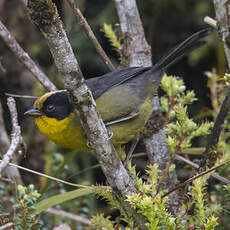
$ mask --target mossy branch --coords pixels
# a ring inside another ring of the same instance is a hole
[[[95,151],[97,159],[98,160],[105,175],[109,183],[113,189],[114,195],[128,215],[133,218],[140,229],[145,229],[144,223],[146,222],[142,215],[137,214],[125,200],[126,196],[129,194],[137,192],[135,187],[131,179],[118,156],[117,155],[108,137],[107,131],[103,122],[96,109],[96,105],[91,92],[85,83],[77,61],[68,40],[64,29],[55,7],[51,0],[29,0],[28,2],[29,12],[32,19],[39,28],[40,29],[48,44],[58,70],[63,76],[64,86],[69,91],[71,100],[72,100],[74,107],[74,111],[79,118],[83,127],[90,145]]]

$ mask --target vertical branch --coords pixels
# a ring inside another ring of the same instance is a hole
[[[152,66],[151,57],[151,49],[146,40],[142,24],[137,7],[135,0],[114,0],[116,5],[117,11],[119,18],[124,41],[124,46],[122,52],[122,65],[127,66]],[[150,119],[147,125],[148,134],[144,136],[144,142],[149,160],[151,164],[155,163],[159,163],[159,168],[163,169],[169,159],[165,142],[166,137],[164,132],[160,105],[158,96],[153,98],[152,104],[153,106],[153,111]],[[176,193],[171,195],[172,205],[171,205],[173,212],[178,212],[178,198]],[[168,188],[173,187],[176,182],[177,178],[175,172],[173,177],[166,182]]]
[[[114,194],[129,217],[132,217],[140,229],[146,229],[145,224],[145,218],[132,209],[129,203],[124,200],[126,200],[126,196],[134,192],[137,192],[133,182],[122,164],[121,160],[117,155],[108,137],[106,128],[101,118],[96,110],[96,105],[91,92],[85,83],[84,79],[72,49],[70,45],[62,23],[59,17],[55,6],[51,0],[28,0],[28,7],[30,16],[33,21],[39,28],[46,40],[48,44],[56,65],[60,73],[62,74],[65,87],[70,93],[71,100],[73,101],[75,114],[79,117],[87,137],[88,142],[95,152],[97,160],[98,160],[105,175],[114,192]]]
[[[219,113],[217,117],[211,134],[209,138],[208,144],[204,153],[203,154],[203,158],[200,165],[200,171],[204,171],[206,167],[212,167],[215,163],[217,159],[218,156],[218,152],[216,150],[216,146],[218,143],[221,132],[223,127],[224,121],[226,118],[228,114],[230,107],[230,87],[229,87],[226,92],[226,96],[221,106],[220,112]],[[230,69],[230,15],[229,13],[230,5],[229,1],[215,0],[213,0],[214,5],[216,14],[218,29],[219,33],[224,45],[225,54],[227,59],[228,66]]]
[[[0,139],[0,154],[3,158],[3,154],[6,153],[9,148],[10,144],[10,142],[4,126],[3,115],[2,107],[0,103],[0,134],[1,132]],[[16,182],[16,184],[22,184],[22,180],[18,169],[12,166],[8,165],[5,170],[6,173],[11,180]]]
[[[151,49],[147,42],[145,38],[144,31],[135,0],[114,0],[116,5],[117,11],[119,17],[122,34],[123,35],[124,45],[122,52],[122,66],[152,66],[151,59]]]
[[[151,57],[151,50],[149,46],[146,41],[141,21],[135,0],[115,0],[117,10],[119,17],[121,28],[124,38],[125,45],[122,51],[122,56],[127,59],[125,64],[128,66],[152,66]],[[167,149],[165,142],[165,134],[163,129],[160,104],[158,97],[154,97],[152,102],[153,106],[153,112],[151,117],[146,127],[150,131],[148,135],[145,135],[144,140],[145,145],[150,163],[158,163],[160,168],[163,169],[168,158]]]
[[[9,108],[11,116],[12,130],[12,138],[11,143],[8,150],[4,155],[0,164],[0,175],[1,175],[3,171],[8,165],[13,156],[16,152],[21,144],[23,143],[23,138],[22,140],[20,125],[19,127],[18,122],[17,113],[15,100],[11,97],[9,97],[7,101],[7,104]]]
[[[229,16],[230,17],[229,13],[230,5],[229,1],[215,0],[213,0],[214,5],[216,14],[216,16],[218,23],[218,27],[219,33],[222,39],[224,46],[224,48],[228,64],[229,69],[230,67],[230,20]]]

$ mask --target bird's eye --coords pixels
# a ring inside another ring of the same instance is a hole
[[[52,105],[48,105],[47,107],[47,111],[50,112],[54,111],[55,108],[54,105],[50,104]]]

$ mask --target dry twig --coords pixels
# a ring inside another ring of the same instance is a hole
[[[13,227],[14,225],[12,222],[8,223],[2,226],[0,226],[0,230],[6,230],[6,229],[9,229],[10,227]],[[12,229],[12,228],[11,229]]]
[[[80,223],[87,225],[91,225],[91,221],[88,219],[84,217],[71,213],[61,210],[60,210],[53,208],[49,208],[45,211],[51,214],[56,215],[73,220]]]
[[[161,197],[162,198],[166,197],[167,196],[173,192],[181,188],[195,180],[209,173],[210,173],[215,170],[223,166],[224,165],[229,164],[230,162],[230,160],[227,161],[222,163],[217,166],[216,166],[201,173],[191,178],[190,178],[182,183],[179,184],[174,188],[170,190]]]
[[[21,135],[21,130],[19,125],[18,124],[17,112],[15,100],[12,97],[8,97],[10,98],[7,98],[7,104],[9,108],[11,116],[12,130],[12,135],[11,133],[12,138],[10,146],[6,154],[4,154],[3,158],[0,164],[0,176],[5,168],[6,168],[13,156],[16,152],[21,144],[23,144],[23,139]]]
[[[182,161],[196,169],[199,169],[199,165],[191,161],[190,160],[183,157],[177,154],[175,158],[176,159],[180,161]],[[230,180],[228,179],[223,177],[216,173],[214,173],[210,175],[212,176],[212,177],[226,184],[230,184]]]
[[[90,188],[89,186],[77,184],[66,181],[63,180],[49,175],[36,171],[35,171],[31,169],[26,168],[12,163],[9,163],[9,165],[20,169],[26,171],[37,175],[42,176],[51,180],[61,183],[71,186],[79,188]],[[0,164],[2,161],[3,160],[0,160]]]
[[[37,66],[34,62],[29,56],[21,47],[3,24],[0,20],[0,36],[3,40],[5,43],[10,49],[21,63],[30,71],[33,75],[46,89],[46,90],[51,91],[57,90],[56,86],[51,82],[48,78]]]
[[[89,25],[87,21],[78,7],[76,7],[73,0],[67,0],[70,6],[73,8],[77,15],[79,20],[79,24],[83,26],[87,33],[89,38],[90,38],[94,45],[98,53],[102,58],[110,70],[111,71],[115,71],[116,69],[113,65],[111,61],[101,46]]]
[[[71,230],[71,229],[68,224],[64,223],[65,224],[61,224],[60,226],[53,228],[53,230]]]
[[[217,26],[217,21],[212,18],[208,16],[207,15],[204,19],[204,22],[213,27],[214,28],[218,27]]]
[[[10,144],[10,141],[6,132],[3,119],[3,112],[1,104],[0,105],[0,155],[2,156],[6,153],[9,148]],[[14,167],[10,166],[7,166],[6,170],[6,174],[10,180],[10,182],[14,181],[16,185],[21,184],[22,184],[22,180],[18,169]]]
[[[7,93],[5,93],[5,95],[10,97],[19,98],[34,99],[38,99],[38,97],[27,95],[22,95]]]

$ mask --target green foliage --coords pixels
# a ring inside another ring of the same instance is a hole
[[[118,203],[119,204],[120,203],[115,202],[113,198],[112,191],[111,187],[107,186],[92,186],[92,189],[94,193],[106,200],[113,206],[115,207],[119,207]]]
[[[206,176],[203,176],[203,177],[196,179],[198,180],[193,181],[193,185],[191,195],[195,198],[195,202],[196,206],[195,207],[195,211],[198,217],[198,221],[197,222],[202,225],[203,224],[204,224],[206,220],[205,203],[205,194],[206,178],[207,180]]]
[[[179,99],[179,94],[183,93],[185,90],[186,89],[184,85],[183,80],[179,79],[175,77],[168,77],[165,73],[161,82],[161,88],[166,92],[169,97],[174,96],[178,96]]]
[[[68,192],[66,192],[62,194],[55,195],[47,199],[41,201],[37,203],[36,208],[37,209],[33,211],[37,214],[38,214],[55,205],[60,204],[61,204],[66,201],[72,200],[79,197],[87,195],[92,193],[92,189],[90,187],[88,188],[84,188],[78,189]]]
[[[211,1],[202,0],[196,1],[187,1],[179,0],[175,1],[165,0],[152,0],[148,1],[138,1],[138,7],[140,11],[148,42],[153,48],[153,53],[163,50],[171,43],[179,40],[188,34],[197,27],[203,26],[203,16],[208,15],[213,15],[213,9]],[[230,225],[229,210],[230,205],[229,185],[225,190],[220,184],[216,184],[216,181],[213,181],[208,191],[202,190],[204,206],[211,209],[204,209],[207,214],[206,222],[201,228],[193,225],[196,214],[192,220],[193,206],[197,212],[197,199],[192,197],[188,202],[184,201],[180,213],[176,218],[177,229],[214,229],[217,219],[212,216],[213,210],[220,209],[220,203],[223,208],[219,222],[225,222],[218,229],[227,229]],[[95,48],[91,43],[84,32],[79,32],[79,26],[73,13],[71,8],[63,2],[60,13],[61,12],[67,32],[77,56],[82,69],[85,76],[95,76],[108,71],[100,56],[95,52]],[[78,2],[83,12],[92,28],[105,50],[111,57],[113,62],[117,61],[112,55],[111,51],[107,48],[107,44],[99,32],[99,27],[105,22],[115,25],[117,18],[116,10],[112,1],[87,1],[83,0]],[[21,40],[21,44],[26,46],[30,54],[32,52],[36,61],[51,79],[56,82],[60,79],[56,70],[55,70],[51,56],[46,49],[47,46],[40,39],[35,51],[30,48],[38,41],[26,38],[23,42],[23,36],[20,36],[20,23],[16,26],[12,25],[12,32],[18,36]],[[207,108],[199,113],[204,117],[211,116],[215,119],[220,107],[224,93],[220,92],[219,83],[216,88],[216,80],[213,80],[210,89],[212,109]],[[223,52],[218,44],[220,42],[213,36],[214,42],[210,42],[207,47],[213,46],[212,55],[206,51],[206,63],[212,65],[215,58],[218,62],[213,65],[217,66],[218,73],[225,71],[225,62]],[[0,189],[0,208],[2,212],[9,212],[11,204],[15,202],[14,190],[10,183],[9,188]],[[194,74],[203,72],[204,65],[194,65],[205,56],[203,49],[191,53],[188,60],[193,62],[192,67],[194,71],[186,67],[186,74],[187,79],[191,79]],[[156,185],[158,182],[158,172],[149,169],[146,185],[143,188],[143,178],[136,179],[140,193],[147,190],[146,187],[151,187],[152,193],[156,194]],[[230,117],[224,123],[225,132],[222,133],[221,142],[219,145],[222,149],[223,158],[229,158]],[[83,198],[71,200],[74,202],[67,202],[62,207],[63,210],[75,213],[80,213],[83,206]],[[48,182],[44,190],[44,196],[48,197],[67,190],[66,186],[54,183],[50,187]],[[172,108],[169,112],[170,103],[167,97],[161,99],[162,106],[166,108],[163,112],[168,113],[168,123],[177,122],[176,111]],[[90,154],[83,154],[82,161],[78,159],[67,164],[70,169],[71,173],[78,170],[79,165],[84,169],[86,160],[91,164],[94,162],[88,160]],[[98,177],[97,173],[95,171],[76,177],[82,179],[81,183],[94,183]],[[116,36],[111,26],[110,33],[111,43],[114,43],[115,50],[120,54],[120,41]],[[112,193],[111,188],[107,187],[104,192],[103,188],[97,188],[97,193],[102,195],[113,203]],[[184,97],[184,102],[179,102],[179,104],[188,105],[192,97],[193,91],[188,91]],[[44,226],[43,230],[53,229],[53,225],[57,224],[58,218],[53,216],[52,221],[48,220],[49,225]],[[40,144],[34,145],[37,141],[33,138],[29,138],[29,146],[33,145],[33,151],[40,151]],[[19,84],[15,84],[15,79],[11,77],[8,86],[13,87],[11,90],[18,89]],[[37,154],[32,154],[30,158],[24,158],[27,164],[29,159],[37,162],[36,167],[39,163]],[[56,175],[66,179],[66,175],[60,175],[52,165],[48,173],[53,175],[54,170]],[[229,167],[225,167],[217,172],[224,176],[229,174]],[[174,143],[173,135],[167,136],[173,145],[175,145],[174,150],[178,147],[180,142]],[[35,88],[36,95],[42,95],[43,90],[40,85]],[[192,148],[180,149],[182,153],[190,153],[194,150],[193,145]],[[171,30],[165,29],[168,25],[165,15],[170,19]],[[13,11],[12,15],[17,17],[17,7],[11,7]],[[223,80],[225,80],[225,85],[229,86],[229,77],[227,74]],[[222,0],[219,5],[218,9],[222,9],[224,4],[228,1]],[[137,175],[135,168],[130,166],[130,172],[132,168],[132,174]],[[94,180],[89,180],[86,175],[93,174]],[[76,222],[72,229],[82,229],[82,226],[76,226]],[[183,85],[179,85],[178,89],[173,89],[179,91],[183,89]],[[24,28],[21,35],[30,34],[29,30],[25,33]],[[21,93],[27,92],[28,88],[23,87]],[[4,17],[12,21],[9,13]],[[206,192],[209,192],[209,201],[206,197]],[[125,229],[135,229],[131,225]],[[150,196],[149,192],[145,192],[145,196]],[[107,211],[103,205],[103,212],[107,213]],[[194,124],[191,121],[190,125],[193,129]],[[93,212],[98,211],[99,205],[95,211],[95,206]],[[189,11],[191,17],[186,17]],[[15,60],[11,58],[14,67]],[[163,10],[165,14],[158,14]],[[117,202],[114,206],[119,208]],[[178,23],[184,24],[178,27]],[[63,88],[59,82],[59,88]],[[103,219],[101,219],[101,223],[105,223]],[[28,87],[28,84],[21,85]],[[48,153],[44,152],[43,157]],[[179,31],[181,27],[184,31]],[[213,71],[210,75],[214,76]],[[213,201],[211,204],[206,202]],[[36,160],[32,159],[34,155]],[[34,36],[35,39],[39,36]],[[202,149],[198,152],[203,152]],[[155,48],[157,44],[157,50]]]
[[[212,216],[210,217],[209,217],[206,224],[204,225],[205,229],[206,230],[211,230],[216,229],[214,228],[218,225],[217,220],[217,218],[213,216]]]
[[[205,189],[206,185],[207,176],[202,177],[194,181],[191,190],[191,195],[192,197],[187,204],[182,204],[180,213],[175,217],[173,217],[167,208],[168,202],[168,197],[161,198],[164,191],[157,192],[158,181],[160,177],[160,171],[155,163],[154,165],[150,165],[146,171],[148,177],[146,183],[141,179],[137,180],[137,185],[139,192],[138,194],[133,194],[127,197],[127,200],[135,210],[145,216],[148,222],[146,224],[147,228],[152,230],[165,229],[178,229],[182,230],[191,229],[205,229],[214,230],[215,226],[217,226],[217,219],[218,219],[215,215],[216,210],[211,208],[211,206],[207,204],[207,194]]]
[[[162,179],[161,172],[158,168],[157,164],[149,165],[147,170],[145,179],[138,177],[135,166],[131,166],[130,161],[127,167],[130,173],[136,177],[136,186],[139,192],[126,197],[126,201],[130,203],[131,207],[141,214],[146,217],[147,222],[146,227],[151,230],[166,229],[214,229],[217,224],[216,210],[212,208],[213,206],[207,204],[206,196],[207,196],[205,188],[206,184],[207,176],[195,180],[191,189],[191,194],[192,198],[186,203],[182,204],[180,213],[176,217],[171,214],[168,209],[168,197],[162,197],[165,191],[161,189],[159,191],[159,181]],[[213,124],[209,122],[205,122],[197,125],[192,119],[188,117],[187,106],[197,100],[193,91],[186,91],[183,81],[177,78],[164,75],[161,86],[167,94],[161,98],[162,107],[165,114],[165,122],[168,146],[171,153],[172,157],[179,151],[184,150],[192,146],[191,140],[196,137],[209,134]],[[103,189],[99,186],[93,191],[108,200],[111,205],[119,209],[123,215],[123,219],[128,223],[126,229],[132,229],[133,219],[127,219],[118,202],[115,201],[112,196],[112,192],[110,188]],[[168,172],[176,166],[173,164],[169,164]],[[104,218],[101,214],[98,218]]]
[[[114,47],[116,51],[119,55],[120,57],[121,55],[121,45],[120,41],[117,37],[117,36],[112,28],[112,25],[107,25],[109,24],[104,23],[102,31],[106,34],[105,35],[109,40],[109,41],[113,47]]]
[[[40,196],[36,189],[35,191],[34,184],[33,186],[32,184],[27,187],[26,187],[19,185],[18,188],[18,197],[16,205],[15,203],[16,214],[14,218],[14,223],[17,229],[18,230],[23,230],[27,229],[28,230],[32,230],[36,229],[37,230],[41,229],[41,223],[39,219],[38,218],[39,216],[33,212],[36,210],[36,205]]]
[[[138,180],[137,185],[139,189],[140,193],[131,195],[127,197],[127,200],[135,210],[139,213],[145,216],[148,221],[145,226],[152,230],[163,229],[165,228],[168,229],[175,229],[175,219],[170,213],[167,208],[168,198],[161,198],[162,191],[157,194],[157,188],[160,169],[159,171],[156,164],[149,166],[146,172],[148,176],[147,182],[144,182],[140,179]]]
[[[215,229],[215,225],[216,227],[218,223],[217,220],[218,219],[215,215],[215,210],[211,209],[211,205],[207,205],[207,200],[206,184],[208,176],[206,175],[204,176],[199,178],[193,181],[193,185],[191,189],[191,194],[192,198],[189,202],[187,207],[185,206],[183,207],[185,214],[177,218],[177,223],[178,229],[203,229],[207,229],[212,230],[210,229]],[[189,214],[189,208],[190,210],[193,206],[193,214]]]
[[[209,122],[205,122],[200,125],[196,124],[193,119],[188,117],[187,106],[197,100],[193,91],[189,91],[185,92],[186,88],[182,80],[178,78],[170,76],[164,75],[161,84],[161,88],[166,92],[165,96],[161,97],[161,103],[163,112],[166,114],[165,122],[167,138],[167,145],[171,153],[174,153],[191,147],[192,145],[191,140],[196,137],[209,134],[212,127],[213,123]]]
[[[107,228],[105,229],[110,230],[114,230],[113,226],[114,224],[114,222],[108,219],[111,217],[107,216],[106,219],[103,214],[98,214],[94,216],[93,217],[91,220],[92,225],[97,229]]]

